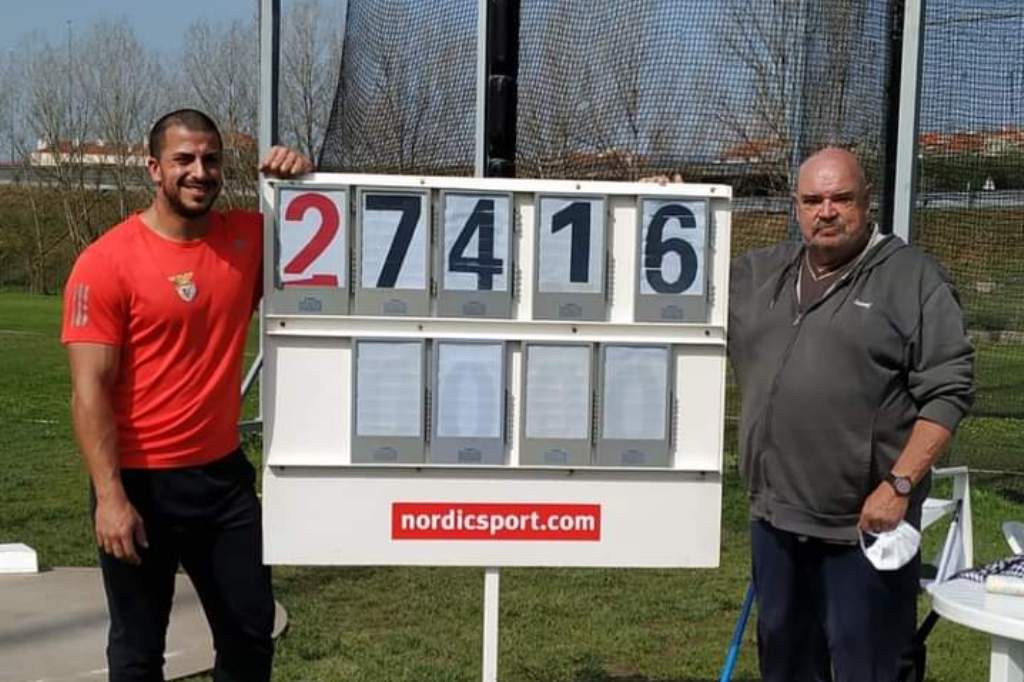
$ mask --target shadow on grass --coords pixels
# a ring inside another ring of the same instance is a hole
[[[719,678],[685,678],[681,677],[655,678],[642,675],[616,675],[601,671],[582,671],[573,678],[573,682],[718,682]],[[732,682],[758,682],[757,678],[734,678]]]
[[[1024,472],[1014,471],[990,472],[979,472],[971,470],[971,487],[981,487],[998,495],[1005,500],[1018,505],[1024,504]]]
[[[1017,504],[1024,504],[1024,492],[1017,488],[1005,487],[1001,486],[996,488],[997,492],[1006,499]],[[1021,482],[1015,481],[1016,485],[1021,485]]]
[[[719,677],[709,678],[681,677],[650,677],[645,675],[622,672],[609,672],[601,665],[595,661],[582,662],[582,666],[572,678],[572,682],[718,682]],[[757,678],[733,678],[732,682],[757,682]]]

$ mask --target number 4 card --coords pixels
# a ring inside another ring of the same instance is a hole
[[[442,236],[439,246],[439,290],[437,309],[439,315],[455,317],[509,317],[511,313],[513,271],[511,241],[513,215],[512,194],[505,193],[442,192]]]

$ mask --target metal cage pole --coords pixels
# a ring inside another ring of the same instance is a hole
[[[477,44],[475,121],[474,174],[477,177],[485,177],[486,116],[487,66],[487,26],[488,0],[477,0]]]
[[[786,101],[789,108],[787,119],[790,136],[789,163],[789,185],[795,193],[800,168],[805,151],[807,119],[804,95],[807,79],[807,71],[808,11],[807,0],[799,0],[796,4],[795,10],[797,14],[795,22],[784,21],[795,31],[797,42],[792,65],[786,74]],[[788,238],[796,240],[801,236],[794,203],[790,201],[788,232]],[[784,18],[789,5],[784,7]]]
[[[278,90],[280,15],[280,0],[259,0],[259,40],[260,60],[258,124],[258,155],[262,159],[278,141]],[[241,388],[241,395],[243,399],[255,383],[261,372],[263,359],[264,316],[262,301],[259,310],[259,349],[256,357],[247,372]],[[258,187],[260,211],[263,217],[264,234],[271,234],[273,227],[272,209],[268,199],[269,190],[267,180],[261,176]],[[263,398],[261,390],[259,397],[259,416],[254,420],[243,421],[240,425],[241,432],[258,432],[262,431]]]
[[[913,235],[912,228],[913,212],[917,190],[916,185],[917,168],[916,157],[920,102],[921,68],[923,49],[925,0],[906,0],[903,27],[903,41],[900,74],[899,117],[893,195],[893,210],[892,225],[893,233],[910,243]]]
[[[897,136],[899,121],[900,82],[902,58],[905,0],[891,0],[886,21],[886,33],[888,40],[887,74],[885,100],[885,112],[881,132],[882,153],[881,160],[881,183],[878,202],[879,210],[877,221],[882,231],[886,233],[892,233],[895,190],[895,177]]]

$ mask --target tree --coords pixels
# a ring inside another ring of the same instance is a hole
[[[340,68],[342,40],[342,22],[335,12],[325,11],[318,0],[301,0],[284,13],[281,39],[280,126],[283,141],[301,151],[311,158],[316,158],[322,145],[333,98],[335,81]]]
[[[466,173],[472,166],[472,123],[474,94],[475,32],[466,30],[465,4],[431,3],[411,4],[391,1],[352,7],[347,20],[347,33],[360,38],[346,47],[339,86],[323,156],[327,168],[398,173]]]
[[[146,133],[157,115],[168,107],[163,70],[156,58],[143,47],[128,24],[123,20],[117,23],[96,23],[82,47],[81,70],[83,96],[91,103],[92,130],[98,137],[105,155],[113,161],[104,170],[116,187],[121,218],[126,217],[131,208],[130,188],[146,185],[144,168],[137,162],[145,149]]]
[[[184,40],[184,70],[183,95],[178,106],[194,106],[212,116],[219,125],[223,136],[225,177],[224,202],[231,207],[250,203],[257,190],[257,150],[259,78],[258,23],[256,16],[244,21],[237,20],[222,24],[212,24],[204,19],[192,23]]]
[[[572,177],[579,170],[574,168],[573,157],[585,147],[586,129],[596,125],[593,76],[590,60],[582,58],[584,45],[589,37],[582,19],[569,3],[557,3],[547,8],[539,8],[543,13],[534,18],[523,15],[521,24],[517,174],[529,177]],[[543,26],[536,40],[522,40],[531,26]],[[566,26],[575,26],[577,31],[567,32]]]
[[[881,87],[877,57],[865,48],[867,3],[850,0],[829,3],[827,10],[807,0],[766,0],[757,4],[743,0],[729,0],[722,6],[723,18],[716,39],[719,52],[727,58],[717,61],[716,81],[731,84],[716,97],[715,116],[729,135],[753,148],[768,150],[761,162],[774,168],[763,176],[777,178],[779,186],[771,188],[782,193],[793,180],[790,176],[805,153],[823,145],[853,140],[877,147],[881,122],[880,107],[872,103]]]
[[[18,132],[16,124],[17,111],[19,102],[20,81],[17,62],[14,55],[14,49],[10,48],[5,54],[0,54],[0,100],[0,128],[3,132],[0,148],[5,150],[5,158],[12,163],[16,160],[16,148],[18,144]]]
[[[658,6],[652,3],[609,2],[589,4],[553,3],[526,13],[521,30],[519,171],[521,175],[633,180],[655,172],[678,171],[697,157],[706,120],[697,114],[699,102],[692,97],[696,69],[680,40],[678,19],[685,6]]]
[[[62,206],[65,232],[75,253],[84,249],[99,233],[92,212],[96,202],[95,194],[88,191],[91,179],[84,163],[84,144],[89,138],[93,102],[83,94],[81,80],[81,64],[75,58],[70,32],[67,50],[45,43],[25,49],[25,85],[28,92],[25,119],[26,128],[37,141],[37,146],[50,152],[50,165],[40,165],[33,168],[36,177],[48,183]],[[19,149],[19,155],[29,157],[29,149]],[[40,252],[36,256],[43,259],[46,253]],[[39,215],[34,204],[33,211]]]

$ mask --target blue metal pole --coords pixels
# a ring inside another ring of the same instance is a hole
[[[752,609],[755,593],[753,582],[750,582],[734,629],[720,677],[718,682],[730,682],[737,660],[741,646],[743,634]]]

